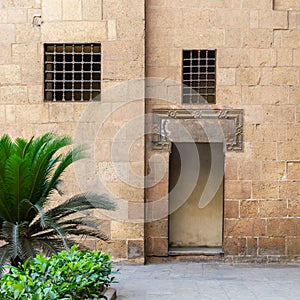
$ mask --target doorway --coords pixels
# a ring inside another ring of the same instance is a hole
[[[224,146],[222,143],[173,143],[170,156],[169,173],[169,253],[178,250],[205,249],[214,248],[221,249],[223,242],[223,201],[224,197],[223,193],[224,175],[224,154],[223,150]],[[214,173],[218,175],[212,178],[211,174],[212,168],[212,162],[214,162]],[[219,182],[213,182],[214,180]]]

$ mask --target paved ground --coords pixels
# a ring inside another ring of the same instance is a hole
[[[118,296],[117,300],[153,300],[160,299],[183,300],[214,299],[218,300],[227,299],[238,299],[247,300],[262,299],[267,300],[300,299],[300,264],[274,265],[244,265],[189,263],[177,262],[173,263],[152,264],[144,266],[120,266],[120,272],[117,276],[119,283],[113,285],[117,290]]]

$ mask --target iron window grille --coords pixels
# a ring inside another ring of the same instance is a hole
[[[187,104],[216,103],[216,50],[183,50],[182,75],[182,81],[183,85],[182,90],[182,104]]]
[[[98,43],[86,44],[62,43],[64,44],[44,44],[44,97],[45,101],[88,101],[100,99],[101,87],[101,44]]]

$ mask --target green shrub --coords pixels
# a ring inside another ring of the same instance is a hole
[[[26,262],[18,268],[10,266],[11,273],[4,274],[0,282],[0,299],[7,300],[13,299],[20,300],[42,300],[61,299],[65,300],[70,299],[74,300],[76,299],[81,300],[90,297],[101,298],[106,298],[101,295],[110,284],[115,281],[113,268],[110,256],[100,251],[91,251],[87,250],[83,251],[78,250],[78,246],[73,246],[69,251],[64,250],[47,258],[42,255],[38,255],[32,260]]]

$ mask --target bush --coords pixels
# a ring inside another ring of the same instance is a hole
[[[18,268],[10,266],[11,273],[4,274],[0,282],[0,299],[30,300],[45,300],[56,299],[67,300],[85,299],[89,297],[104,298],[103,294],[105,290],[115,279],[113,275],[114,273],[110,256],[100,251],[80,251],[77,246],[73,246],[69,251],[64,250],[47,258],[42,255],[38,255],[29,262],[28,260]]]

